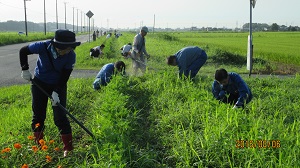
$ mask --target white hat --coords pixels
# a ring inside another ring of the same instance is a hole
[[[141,31],[149,32],[148,28],[145,26],[144,25],[141,29]]]

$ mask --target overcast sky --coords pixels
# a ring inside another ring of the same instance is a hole
[[[58,11],[58,23],[65,23],[65,11],[67,24],[73,24],[73,8],[74,10],[74,24],[77,25],[77,15],[78,17],[78,26],[88,22],[88,18],[85,14],[90,10],[94,15],[90,21],[94,21],[95,26],[107,28],[135,28],[144,25],[151,27],[155,24],[155,28],[181,28],[194,26],[199,27],[222,27],[233,28],[240,27],[244,24],[250,22],[250,0],[138,0],[108,0],[104,1],[100,0],[57,0]],[[280,25],[285,25],[300,26],[300,0],[257,0],[255,7],[252,11],[253,23],[265,23],[269,24],[276,23]],[[25,21],[24,0],[0,0],[0,22],[4,22],[8,20]],[[26,0],[27,21],[36,22],[44,22],[44,0]],[[56,22],[56,0],[45,0],[46,4],[46,22]]]

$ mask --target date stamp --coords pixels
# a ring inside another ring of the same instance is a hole
[[[274,149],[279,148],[281,147],[280,140],[236,140],[236,144],[235,147],[239,149],[248,148],[261,148],[265,149],[272,148]]]

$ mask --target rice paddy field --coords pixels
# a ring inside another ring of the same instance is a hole
[[[99,38],[94,42],[86,43],[76,48],[77,58],[76,69],[98,71],[105,64],[120,60],[125,61],[127,76],[115,76],[107,86],[98,91],[93,90],[92,85],[95,77],[71,78],[68,83],[68,98],[67,109],[75,117],[88,129],[92,132],[96,139],[91,138],[80,126],[70,119],[73,132],[74,149],[68,157],[63,158],[62,145],[59,133],[53,121],[51,105],[49,100],[46,123],[45,138],[47,149],[36,149],[34,143],[31,139],[31,101],[30,84],[1,87],[0,106],[0,145],[0,167],[61,167],[96,168],[100,167],[149,168],[226,167],[300,167],[300,144],[299,140],[300,124],[300,102],[299,89],[300,77],[298,73],[299,63],[300,33],[276,32],[255,32],[253,36],[254,52],[253,73],[258,75],[249,76],[246,67],[247,39],[248,33],[175,32],[155,33],[149,32],[146,37],[146,49],[151,56],[147,63],[147,71],[136,76],[132,75],[131,60],[123,58],[120,53],[123,45],[133,41],[136,32],[123,32],[119,38],[112,37],[107,39],[103,36]],[[230,105],[220,103],[214,99],[211,90],[215,70],[221,67],[240,74],[251,89],[253,94],[253,100],[243,109],[234,110]],[[208,59],[197,75],[194,81],[178,79],[178,68],[167,66],[165,62],[166,57],[175,53],[181,48],[194,45],[204,48],[208,55]],[[104,54],[101,59],[91,59],[89,55],[89,49],[105,43]],[[286,78],[286,74],[292,75]]]

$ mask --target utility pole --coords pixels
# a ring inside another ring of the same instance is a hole
[[[66,22],[66,2],[64,2],[65,12],[65,29],[67,29]]]
[[[93,32],[95,30],[94,25],[94,18],[92,18],[92,26]]]
[[[82,10],[81,13],[81,34],[83,32],[82,29]]]
[[[109,19],[107,19],[107,31],[109,28]]]
[[[26,0],[24,0],[24,4],[25,18],[25,31],[27,37],[28,35],[27,24],[27,20],[26,7]]]
[[[77,11],[77,29],[76,33],[78,33],[78,8]]]
[[[57,4],[57,0],[56,1],[56,29],[58,29],[58,11]]]
[[[44,1],[44,33],[46,36],[46,7],[45,0]]]
[[[86,14],[84,12],[84,33],[86,29],[86,27],[85,16]]]
[[[75,32],[75,31],[74,28],[75,30],[74,25],[74,5],[73,7],[73,32]]]
[[[253,60],[253,45],[252,28],[252,8],[254,8],[256,3],[256,0],[250,0],[250,15],[249,32],[248,40],[247,55],[247,70],[249,70],[249,77],[251,76],[253,65],[252,66]]]
[[[153,32],[154,34],[155,24],[155,13],[154,16],[154,21],[153,28]]]

